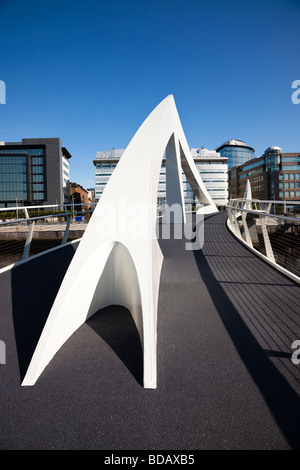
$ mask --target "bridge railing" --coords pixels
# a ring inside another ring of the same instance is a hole
[[[92,212],[95,209],[96,203],[77,204],[73,203],[69,204],[57,205],[25,206],[17,206],[4,208],[0,208],[0,270],[13,264],[25,261],[35,255],[65,244],[68,241],[80,239],[83,235]],[[165,197],[160,197],[157,202],[157,217],[160,218],[165,215],[167,208]],[[186,211],[191,211],[195,210],[195,200],[186,200],[185,205]]]
[[[88,221],[94,209],[94,204],[73,204],[38,206],[18,206],[6,208],[0,208],[0,269],[15,263],[21,262],[26,260],[32,256],[64,244],[74,239],[81,238],[86,227]]]
[[[271,201],[236,199],[232,199],[226,207],[228,215],[228,219],[227,224],[229,228],[236,236],[240,240],[260,256],[280,270],[298,282],[300,282],[300,201],[293,202],[283,201]]]

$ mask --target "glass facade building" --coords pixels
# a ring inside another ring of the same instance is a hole
[[[69,202],[69,165],[68,160],[71,156],[66,149],[61,146],[61,140],[57,138],[49,138],[45,139],[23,139],[22,142],[8,143],[1,142],[0,149],[0,207],[7,207],[27,205],[59,204]]]
[[[6,154],[1,154],[0,150],[0,201],[13,202],[14,207],[16,204],[16,200],[28,201],[28,173],[27,168],[28,168],[26,155],[16,154],[12,157]]]
[[[229,171],[233,167],[241,165],[254,158],[255,156],[255,150],[243,141],[239,140],[231,139],[224,143],[215,150],[220,153],[220,156],[228,159],[227,163]]]

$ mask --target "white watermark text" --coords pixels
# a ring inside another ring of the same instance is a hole
[[[293,364],[298,365],[300,364],[300,340],[295,340],[292,344],[292,349],[296,349],[295,350],[292,355],[291,359],[293,363]]]
[[[6,364],[6,346],[4,341],[2,340],[0,340],[0,364]]]
[[[0,104],[6,104],[6,86],[4,81],[0,80]]]
[[[296,89],[292,94],[291,98],[292,102],[292,103],[296,105],[300,103],[300,80],[294,80],[292,83],[292,89]]]

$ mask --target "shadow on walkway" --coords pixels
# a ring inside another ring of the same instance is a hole
[[[300,398],[279,371],[275,367],[257,341],[224,291],[221,285],[216,279],[202,250],[194,251],[195,258],[199,272],[209,292],[216,309],[227,331],[243,362],[259,389],[283,434],[289,443],[292,449],[300,449]]]
[[[74,245],[68,245],[58,250],[54,251],[14,267],[11,274],[12,310],[16,344],[19,364],[21,383],[25,375],[35,349],[63,278],[75,252]]]
[[[18,358],[21,383],[25,375],[54,301],[62,281],[75,252],[75,245],[68,245],[61,249],[42,256],[20,265],[12,269],[11,279],[13,320]],[[143,357],[140,339],[136,326],[130,313],[126,308],[118,306],[111,306],[97,312],[86,322],[112,349],[140,384],[143,385]]]
[[[86,324],[96,332],[112,349],[118,357],[124,364],[140,385],[143,385],[143,354],[142,347],[138,331],[131,314],[127,308],[120,306],[110,306],[100,310],[87,320]]]

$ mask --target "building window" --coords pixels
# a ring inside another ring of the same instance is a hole
[[[42,192],[35,192],[37,193],[33,193],[33,200],[44,200],[44,193]]]
[[[43,191],[44,189],[44,185],[42,184],[33,184],[33,191]]]
[[[287,173],[284,174],[284,179],[287,180],[289,180],[289,174]]]
[[[295,182],[291,182],[290,184],[290,188],[294,189],[295,187]]]
[[[295,197],[295,191],[291,191],[291,197]]]
[[[284,179],[283,174],[279,174],[279,180],[283,180]]]
[[[300,161],[300,157],[298,156],[296,157],[285,157],[283,158],[283,162],[298,162]]]
[[[299,165],[283,165],[282,168],[282,170],[299,170]]]
[[[290,192],[288,191],[285,192],[285,197],[288,198],[290,197]]]
[[[43,163],[43,157],[32,157],[32,165],[42,165]]]
[[[300,191],[296,191],[296,197],[300,197]]]
[[[33,166],[32,168],[32,172],[35,174],[39,174],[43,173],[43,166]]]
[[[41,173],[41,175],[32,175],[32,182],[35,183],[42,183],[44,181],[44,177]]]
[[[279,188],[282,189],[284,188],[284,183],[282,182],[279,183]]]
[[[286,182],[285,185],[285,189],[289,189],[289,182]]]
[[[279,192],[279,197],[282,198],[284,197],[284,192],[282,191]]]
[[[0,158],[0,200],[10,200],[16,202],[16,199],[21,200],[27,200],[27,186],[26,163],[26,156],[8,157],[4,156]]]

